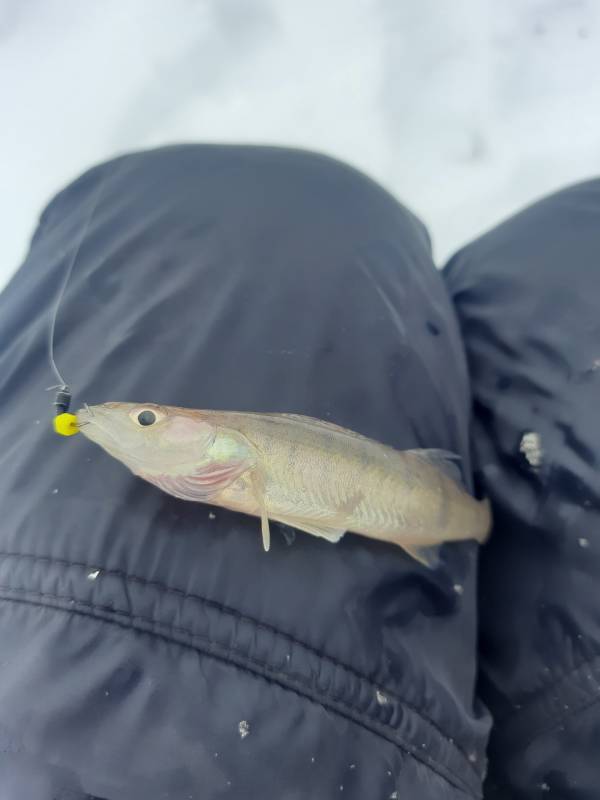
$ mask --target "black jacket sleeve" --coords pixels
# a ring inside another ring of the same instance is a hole
[[[263,553],[256,519],[174,499],[141,481],[81,436],[63,440],[51,433],[47,336],[49,310],[100,183],[99,203],[88,228],[57,321],[56,358],[75,395],[75,404],[123,400],[209,408],[305,413],[335,422],[399,448],[440,447],[462,454],[465,477],[470,482],[468,435],[470,402],[465,361],[455,316],[420,222],[373,182],[350,168],[319,155],[274,148],[180,146],[128,156],[93,169],[59,194],[44,213],[27,259],[0,299],[0,381],[3,404],[0,440],[0,779],[6,800],[97,797],[113,800],[256,798],[463,800],[480,796],[489,719],[474,702],[476,544],[468,542],[446,546],[439,571],[427,571],[395,547],[348,534],[337,546],[300,533],[290,545],[274,524],[272,549]]]
[[[557,797],[563,800],[594,800],[600,796],[600,376],[600,180],[571,187],[537,203],[465,248],[451,261],[445,273],[458,310],[468,354],[475,404],[475,448],[483,481],[495,505],[496,524],[491,543],[482,551],[480,592],[481,648],[481,695],[496,718],[489,748],[490,768],[486,797],[500,800]]]

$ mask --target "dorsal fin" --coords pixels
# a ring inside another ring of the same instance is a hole
[[[462,470],[460,466],[462,460],[460,456],[452,452],[441,449],[412,449],[403,452],[416,456],[441,471],[441,472],[464,488],[464,482]]]
[[[334,433],[345,436],[349,438],[379,443],[375,440],[351,430],[330,422],[304,415],[288,413],[262,413],[257,415],[266,420],[277,422],[294,422],[316,432],[327,432]]]

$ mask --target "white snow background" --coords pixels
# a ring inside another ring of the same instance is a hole
[[[177,142],[267,143],[316,149],[349,162],[375,178],[423,218],[431,232],[439,265],[459,246],[544,193],[600,173],[600,2],[594,0],[103,0],[0,0],[0,233],[1,237],[0,286],[5,284],[22,259],[41,210],[52,195],[94,163],[126,151]]]

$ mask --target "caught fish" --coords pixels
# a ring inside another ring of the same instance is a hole
[[[436,546],[443,542],[472,539],[482,542],[487,538],[491,522],[489,504],[471,497],[462,486],[455,455],[441,450],[411,450],[399,451],[347,429],[314,418],[292,414],[244,413],[196,410],[159,405],[110,402],[78,410],[77,424],[82,433],[142,478],[177,498],[211,504],[260,518],[264,549],[270,549],[269,519],[336,543],[347,531],[396,544],[422,563],[432,567],[437,562]]]

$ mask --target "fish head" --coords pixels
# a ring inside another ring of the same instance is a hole
[[[172,473],[183,472],[205,460],[216,436],[216,428],[198,411],[148,403],[144,404],[109,402],[103,404],[88,406],[76,412],[77,425],[83,435],[100,446],[107,452],[130,468],[135,473]]]

